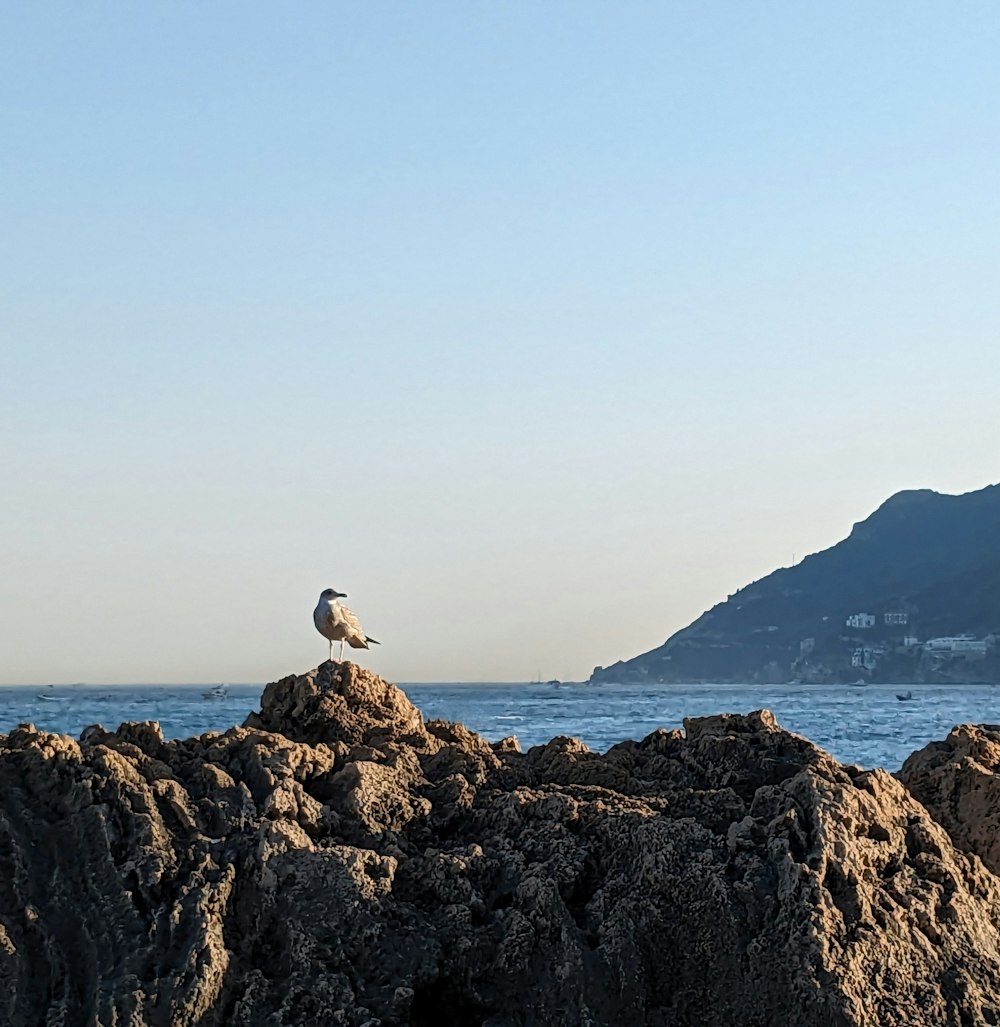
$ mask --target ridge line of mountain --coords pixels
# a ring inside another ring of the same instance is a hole
[[[859,681],[893,683],[1000,682],[1000,484],[953,496],[928,489],[904,490],[889,497],[870,516],[854,524],[848,536],[836,544],[744,586],[650,651],[593,672],[591,682],[740,683],[830,683]]]

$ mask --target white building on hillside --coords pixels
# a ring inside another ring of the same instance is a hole
[[[846,627],[857,628],[869,628],[874,627],[876,620],[875,616],[867,613],[857,613],[847,618],[846,623]]]
[[[942,655],[949,654],[956,656],[964,656],[985,655],[988,645],[987,640],[977,640],[974,635],[964,634],[957,636],[947,636],[931,639],[924,643],[924,650],[930,653]]]
[[[884,655],[885,650],[880,647],[862,647],[853,650],[851,661],[852,667],[873,671],[877,665],[880,657]]]

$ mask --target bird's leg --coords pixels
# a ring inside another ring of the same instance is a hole
[[[340,661],[342,664],[344,657],[344,650],[345,640],[343,639],[341,640],[340,657]]]
[[[332,640],[329,640],[329,659],[332,663],[333,644]]]

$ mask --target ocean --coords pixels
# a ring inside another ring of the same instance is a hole
[[[901,702],[895,696],[902,686],[747,686],[463,684],[405,684],[400,686],[426,716],[459,721],[493,740],[515,734],[525,749],[560,735],[576,736],[598,752],[626,738],[640,738],[659,727],[681,727],[683,717],[728,712],[746,713],[766,706],[787,729],[806,736],[844,762],[896,770],[910,753],[933,740],[942,740],[956,723],[1000,723],[1000,685],[911,686],[913,701]],[[262,685],[229,685],[223,698],[212,697],[211,686],[115,686],[0,687],[0,733],[24,723],[78,737],[83,728],[96,722],[110,729],[125,721],[159,720],[166,737],[187,737],[240,724],[249,711],[258,709]]]

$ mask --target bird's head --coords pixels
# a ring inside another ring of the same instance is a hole
[[[333,601],[339,598],[346,597],[347,593],[341,593],[332,588],[326,588],[321,594],[321,598],[332,602]]]

